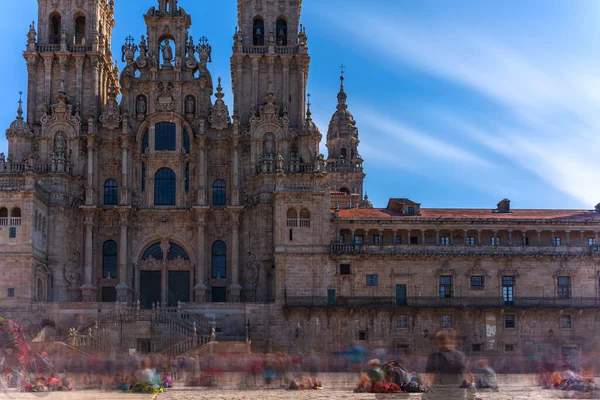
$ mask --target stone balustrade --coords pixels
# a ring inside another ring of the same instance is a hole
[[[362,254],[373,255],[412,255],[435,256],[448,256],[452,255],[461,256],[493,256],[498,255],[505,256],[509,255],[528,256],[581,256],[591,256],[600,255],[600,249],[598,245],[588,246],[570,246],[566,245],[554,246],[503,245],[495,246],[481,246],[475,245],[471,246],[459,245],[379,245],[349,244],[335,243],[330,245],[330,253],[340,255],[358,255]]]
[[[71,175],[73,174],[73,170],[72,166],[65,162],[60,160],[50,163],[36,163],[32,168],[25,162],[0,162],[0,174],[19,174],[28,172],[47,173],[65,173]]]

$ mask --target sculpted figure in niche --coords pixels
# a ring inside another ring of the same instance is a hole
[[[188,96],[186,97],[185,106],[185,110],[186,114],[191,115],[195,114],[196,109],[195,100],[193,96]]]
[[[173,59],[172,48],[170,45],[170,41],[166,40],[164,44],[162,46],[163,58],[164,64],[170,64]]]
[[[271,133],[267,133],[264,138],[264,141],[263,150],[265,154],[274,154],[275,152],[275,136]]]
[[[67,145],[65,137],[62,133],[63,132],[59,132],[55,137],[54,150],[55,153],[64,153],[66,149],[66,145]]]
[[[141,115],[145,115],[147,110],[147,105],[145,96],[138,96],[137,101],[136,108],[137,114]]]

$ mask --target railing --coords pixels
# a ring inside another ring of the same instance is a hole
[[[495,255],[524,255],[535,256],[539,255],[558,256],[581,256],[598,254],[599,250],[599,246],[529,246],[519,245],[497,246],[468,246],[460,245],[456,246],[438,245],[379,245],[349,244],[335,243],[330,245],[330,254],[349,254],[400,255],[429,255],[433,256],[444,255],[472,255],[476,256]]]
[[[78,45],[69,46],[69,51],[75,53],[82,53],[91,52],[92,50],[92,46],[90,45]]]
[[[193,336],[185,339],[161,351],[160,354],[172,357],[181,355],[197,348],[205,344],[210,342],[210,336],[206,335],[199,336]]]
[[[339,164],[337,165],[327,165],[326,167],[326,171],[329,172],[336,172],[340,173],[345,172],[362,172],[363,168],[359,166],[355,166],[348,164]]]
[[[244,47],[243,50],[244,54],[250,54],[248,55],[255,54],[266,54],[267,52],[267,48],[263,46],[250,46],[248,47]]]
[[[298,53],[298,48],[296,47],[282,46],[276,46],[275,49],[276,54],[281,55],[294,55]]]
[[[394,297],[340,297],[331,298],[324,296],[307,296],[303,297],[285,297],[285,307],[413,307],[433,308],[456,307],[495,308],[513,307],[518,308],[593,308],[600,307],[600,298],[590,297],[569,298],[549,297],[521,297],[515,298],[511,301],[506,301],[501,297],[452,297],[448,298],[432,297],[410,297],[402,301]]]
[[[42,53],[49,52],[56,52],[60,51],[60,44],[38,44],[37,47],[37,51]]]
[[[310,227],[310,219],[300,219],[299,222],[299,226],[302,227]]]
[[[2,217],[1,219],[0,217],[0,226],[8,226],[9,220],[9,218]]]
[[[49,173],[53,172],[62,173],[73,174],[73,170],[72,166],[64,162],[42,163],[37,163],[31,169],[25,162],[21,162],[17,163],[13,162],[8,163],[6,162],[0,162],[0,173],[12,174],[19,173],[24,173],[32,170],[39,173]]]
[[[19,217],[11,217],[9,222],[10,226],[21,226],[21,218]]]

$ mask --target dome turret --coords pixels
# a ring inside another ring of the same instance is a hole
[[[11,124],[9,128],[6,132],[6,136],[16,135],[29,136],[31,130],[29,124],[24,120],[23,115],[22,103],[22,99],[20,97],[19,102],[19,105],[16,118]],[[22,95],[21,91],[19,95]]]

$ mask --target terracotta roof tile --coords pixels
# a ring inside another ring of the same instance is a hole
[[[493,219],[496,220],[559,220],[578,221],[583,222],[587,220],[592,220],[600,222],[600,214],[590,210],[549,210],[535,209],[531,210],[523,209],[512,209],[510,213],[498,213],[488,209],[455,209],[421,208],[421,215],[414,215],[410,216],[401,214],[384,208],[376,209],[349,209],[339,210],[339,217],[344,218],[379,219],[404,219],[408,220],[415,219],[447,219],[451,220],[458,219],[485,220]]]

